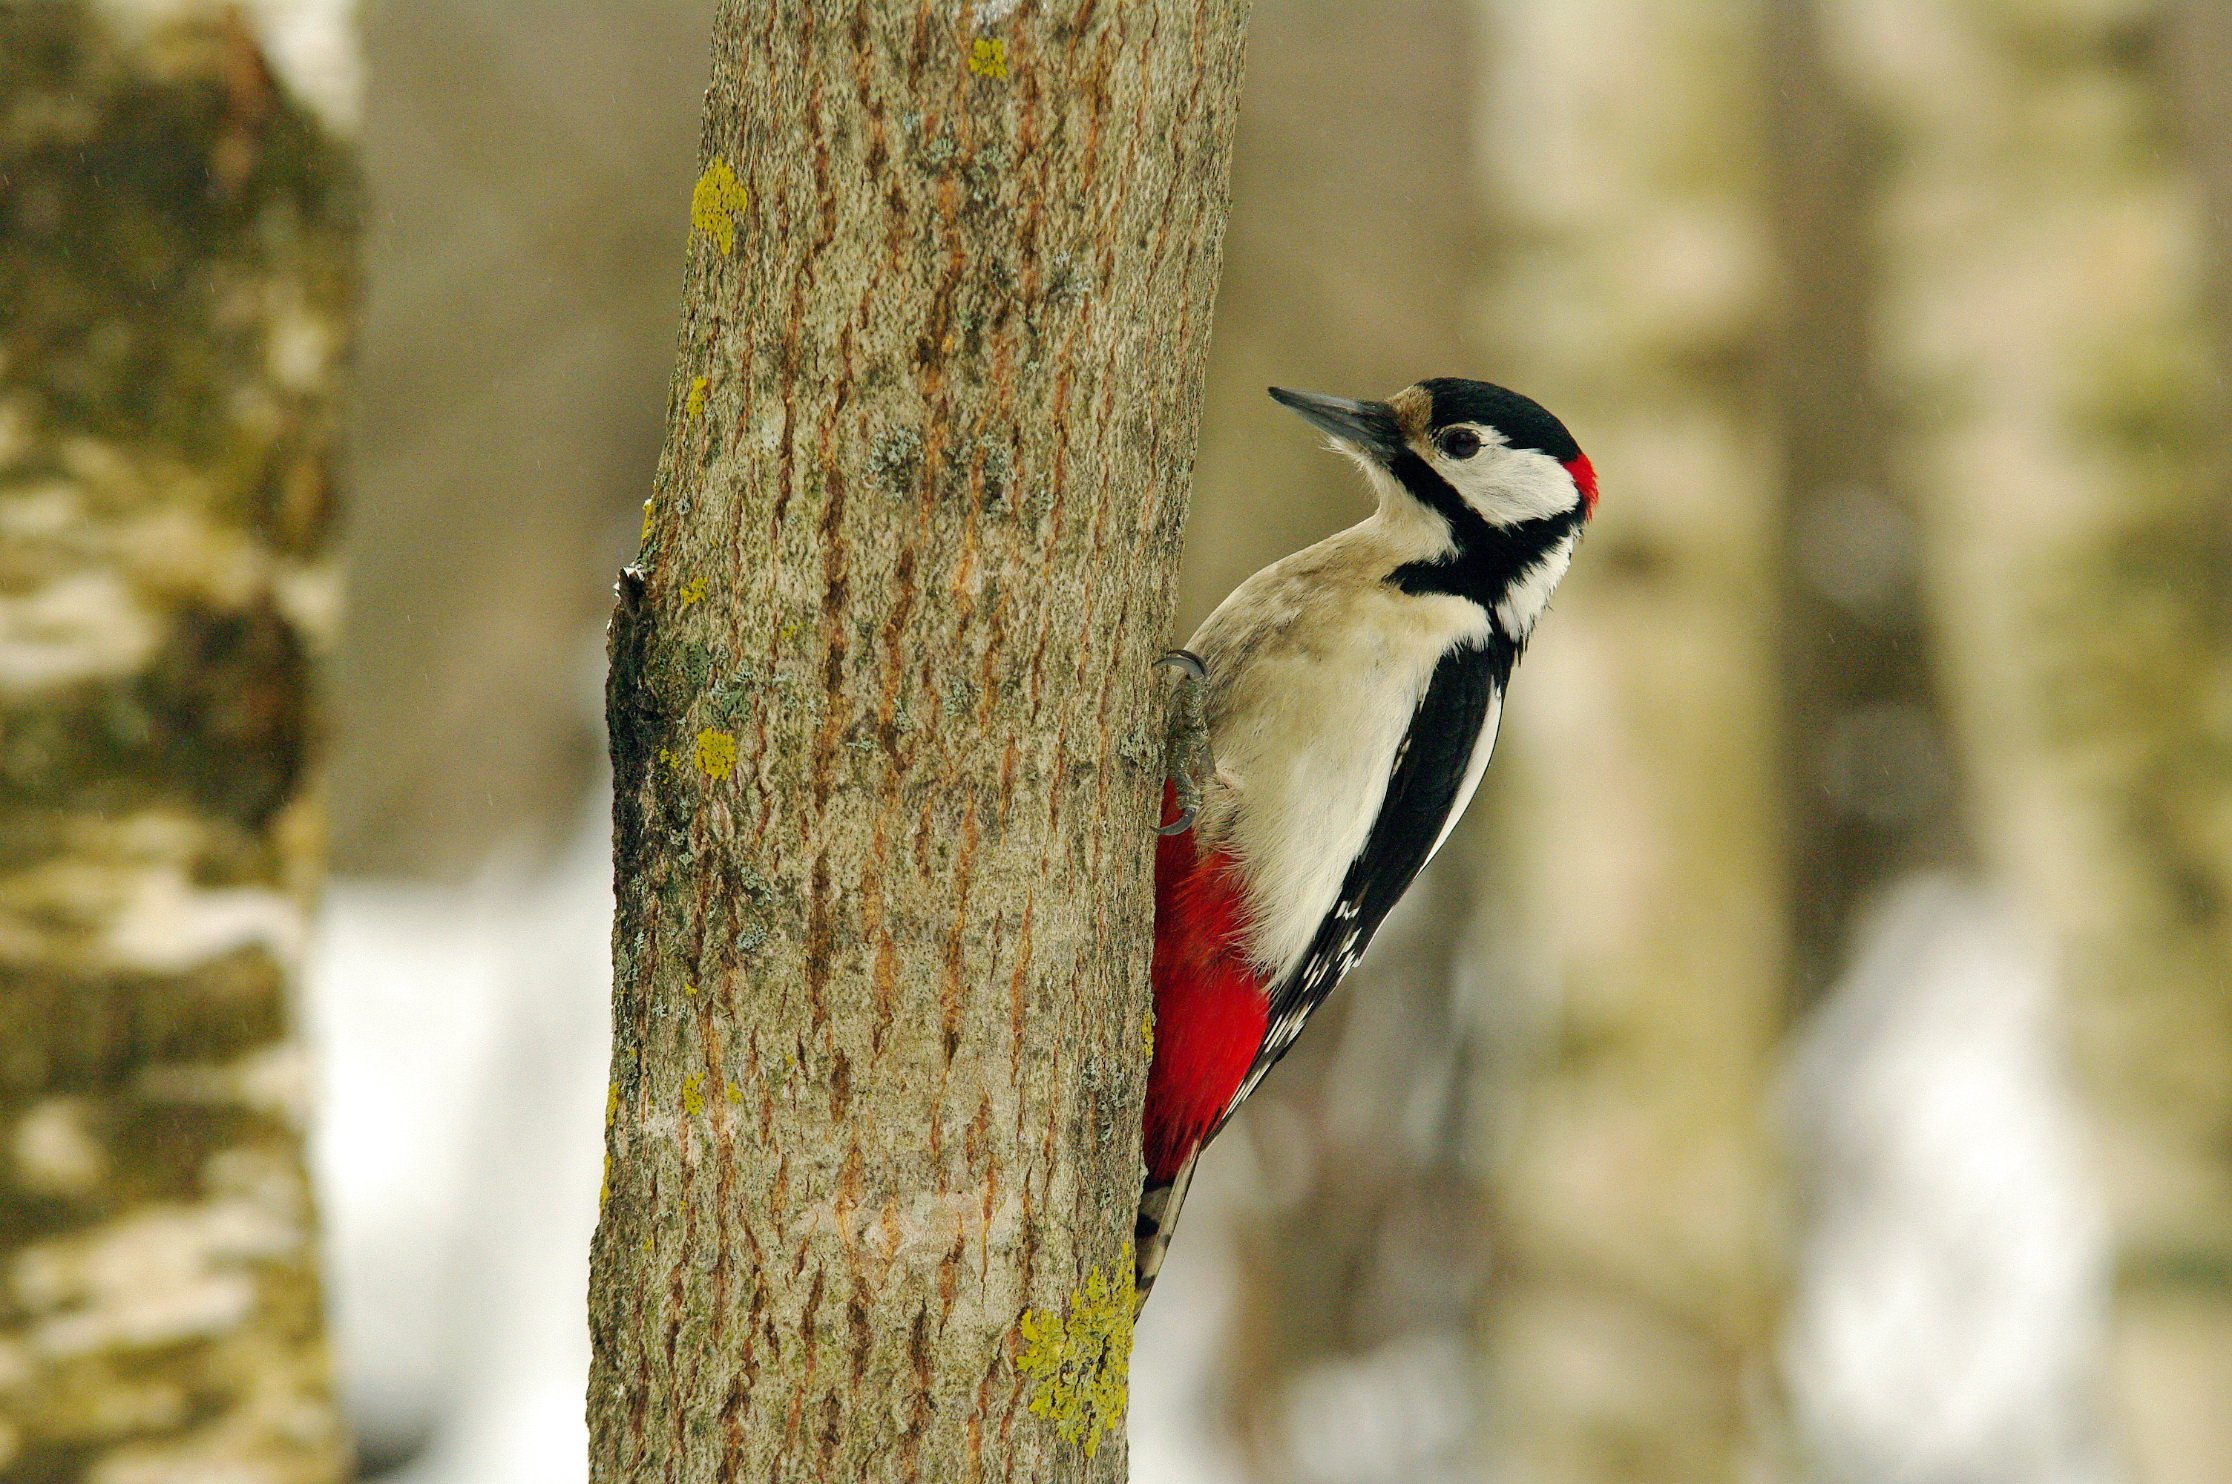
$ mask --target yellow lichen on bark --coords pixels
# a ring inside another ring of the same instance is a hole
[[[967,68],[973,75],[1003,81],[1009,76],[1005,42],[996,38],[978,38],[973,42]]]
[[[715,158],[706,168],[693,188],[690,209],[692,229],[707,237],[724,258],[734,251],[737,230],[736,219],[750,207],[750,194],[724,159]]]
[[[1127,1243],[1114,1266],[1117,1276],[1111,1280],[1106,1269],[1095,1266],[1062,1310],[1033,1309],[1025,1313],[1017,1328],[1024,1347],[1017,1361],[1018,1370],[1030,1381],[1030,1413],[1052,1421],[1060,1438],[1079,1446],[1089,1458],[1097,1454],[1103,1436],[1122,1421],[1126,1407],[1137,1298],[1132,1247]]]
[[[696,742],[695,755],[698,768],[709,778],[718,781],[727,779],[735,767],[737,758],[737,744],[735,736],[723,731],[708,729],[700,732]]]

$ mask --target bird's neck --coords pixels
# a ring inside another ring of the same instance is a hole
[[[1475,603],[1490,615],[1500,635],[1515,647],[1523,646],[1569,565],[1579,533],[1579,516],[1567,513],[1512,525],[1493,525],[1466,510],[1466,520],[1447,520],[1448,537],[1438,552],[1396,565],[1385,580],[1407,593],[1453,595]]]
[[[1410,594],[1448,594],[1474,602],[1490,615],[1498,635],[1515,650],[1522,648],[1571,561],[1584,519],[1578,509],[1511,525],[1491,524],[1413,456],[1405,456],[1391,471],[1360,457],[1378,497],[1378,509],[1367,525],[1392,564],[1384,580]]]
[[[1522,647],[1570,562],[1582,518],[1578,509],[1513,524],[1491,523],[1413,453],[1406,453],[1392,463],[1389,482],[1409,497],[1402,503],[1441,534],[1432,551],[1398,565],[1386,579],[1406,592],[1448,594],[1475,602],[1490,615],[1502,637],[1515,647]],[[1390,502],[1383,494],[1383,514]]]

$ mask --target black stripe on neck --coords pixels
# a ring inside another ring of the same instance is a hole
[[[1483,518],[1414,452],[1406,448],[1390,463],[1390,471],[1413,497],[1447,521],[1456,550],[1445,556],[1398,566],[1386,580],[1408,594],[1448,594],[1473,601],[1491,614],[1525,572],[1548,555],[1579,524],[1579,511],[1569,511],[1512,525],[1496,525]]]

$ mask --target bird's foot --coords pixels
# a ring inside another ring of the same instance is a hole
[[[1170,709],[1165,743],[1166,769],[1179,811],[1176,818],[1157,827],[1163,836],[1180,835],[1191,829],[1201,806],[1204,788],[1215,767],[1205,715],[1207,670],[1199,656],[1183,648],[1166,651],[1156,663],[1180,671]]]

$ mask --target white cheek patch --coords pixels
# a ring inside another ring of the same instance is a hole
[[[1484,430],[1481,451],[1468,460],[1452,459],[1428,442],[1416,449],[1480,516],[1494,524],[1512,525],[1565,513],[1575,505],[1579,495],[1570,475],[1558,461],[1537,450],[1516,450],[1501,446],[1492,431]]]

